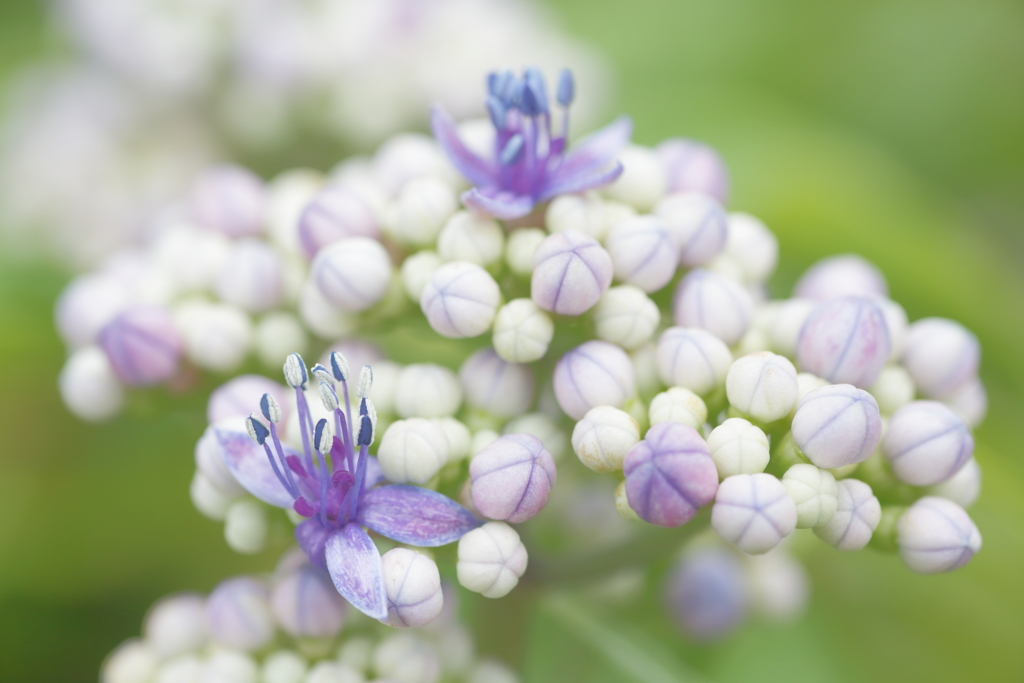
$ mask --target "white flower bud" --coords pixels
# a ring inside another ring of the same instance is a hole
[[[262,666],[260,676],[261,683],[302,683],[308,669],[308,664],[302,656],[294,651],[282,650],[271,653],[266,658]]]
[[[58,380],[61,396],[68,409],[79,418],[90,421],[101,421],[111,418],[121,410],[124,398],[124,391],[110,364],[108,357],[100,347],[88,346],[73,353],[61,371]]]
[[[195,292],[210,289],[214,284],[218,274],[222,272],[232,250],[231,242],[222,234],[200,230],[187,225],[178,225],[160,235],[152,250],[157,267],[169,273],[178,292]]]
[[[656,392],[663,386],[659,375],[657,357],[657,344],[649,342],[629,352],[630,359],[632,363],[636,380],[637,391],[641,396],[646,396]]]
[[[530,299],[514,299],[498,310],[494,321],[493,342],[495,350],[503,359],[509,362],[527,363],[540,359],[546,352],[554,333],[554,325],[549,316]]]
[[[980,346],[975,335],[958,323],[943,318],[925,318],[910,326],[906,340],[906,348],[902,360],[920,392],[930,398],[944,398],[954,393],[976,375],[980,359]]]
[[[185,654],[170,659],[163,662],[152,679],[153,683],[195,683],[201,680],[204,673],[204,664],[200,657],[194,654]]]
[[[440,676],[440,663],[432,646],[426,641],[408,632],[401,632],[382,639],[374,652],[374,669],[381,679],[398,683],[437,683]]]
[[[627,284],[635,285],[646,292],[652,292],[662,289],[675,275],[677,259],[675,245],[669,233],[658,217],[649,215],[642,215],[623,221],[610,231],[606,240],[606,246],[611,256],[616,279]]]
[[[395,412],[395,401],[398,383],[402,368],[396,363],[385,360],[379,360],[373,362],[373,385],[370,392],[370,396],[375,406],[380,413],[389,415]]]
[[[636,420],[626,412],[610,406],[599,406],[589,410],[586,414],[576,425],[573,431],[571,441],[574,452],[585,466],[598,473],[607,473],[622,470],[623,460],[630,449],[640,441],[640,430]]]
[[[676,290],[673,303],[673,316],[676,324],[685,327],[694,327],[707,330],[730,345],[737,343],[745,334],[751,323],[753,315],[753,302],[749,293],[740,285],[711,271],[695,269],[681,280]]]
[[[795,529],[797,518],[796,506],[780,481],[769,473],[734,475],[723,480],[719,486],[712,509],[711,524],[715,531],[725,540],[736,545],[740,550],[752,554],[764,553],[773,548]]]
[[[943,402],[953,410],[970,428],[975,428],[983,421],[987,411],[988,403],[987,393],[983,384],[979,378],[975,377],[963,385],[952,394],[944,398]]]
[[[621,481],[616,488],[615,493],[615,507],[620,516],[629,521],[634,521],[638,522],[643,521],[637,513],[629,506],[627,493],[626,492],[625,481]]]
[[[266,511],[265,507],[256,501],[249,499],[243,499],[231,504],[225,515],[224,535],[228,545],[237,552],[244,554],[254,554],[262,551],[265,546],[268,530]]]
[[[434,139],[422,133],[401,133],[388,138],[379,148],[372,162],[372,171],[374,178],[388,194],[395,194],[408,183],[422,176],[446,177],[451,167]]]
[[[206,476],[202,472],[197,470],[194,475],[190,485],[190,497],[197,510],[205,516],[215,521],[220,521],[224,520],[228,510],[236,495],[232,495],[225,492],[216,485]]]
[[[974,450],[974,440],[967,426],[953,411],[943,404],[933,401],[914,401],[904,406],[891,417],[882,442],[882,451],[888,460],[897,479],[914,486],[928,486],[950,479],[971,457]]]
[[[533,259],[537,249],[548,235],[544,230],[537,228],[521,228],[512,231],[508,237],[505,258],[510,269],[516,274],[523,277],[531,276],[533,269]],[[573,195],[564,195],[555,199],[552,205],[556,202]]]
[[[324,297],[337,309],[348,312],[357,312],[365,310],[382,300],[387,293],[391,282],[393,268],[390,257],[380,242],[366,237],[353,237],[340,240],[321,249],[311,264],[310,277]]]
[[[664,331],[659,339],[657,350],[657,362],[660,377],[663,383],[669,386],[683,386],[701,395],[705,395],[723,384],[733,361],[732,355],[725,343],[713,334],[702,329],[671,327]]]
[[[303,353],[306,349],[308,344],[308,337],[302,325],[294,314],[285,312],[274,312],[263,317],[257,324],[255,332],[255,344],[257,353],[261,361],[268,367],[276,367],[280,360],[291,352]]]
[[[631,144],[624,148],[618,155],[619,162],[623,165],[623,172],[615,181],[604,189],[604,193],[611,198],[627,203],[642,211],[650,211],[666,192],[668,179],[655,151],[650,148]]]
[[[799,561],[780,548],[766,554],[747,558],[749,567],[747,581],[751,601],[757,611],[776,622],[788,622],[802,615],[810,596],[810,584],[806,569]]]
[[[435,420],[445,433],[448,443],[448,461],[452,462],[460,460],[470,455],[473,442],[473,438],[467,426],[455,418],[446,417]]]
[[[489,522],[463,535],[458,544],[457,574],[459,583],[465,588],[491,598],[502,598],[513,589],[526,569],[528,560],[527,551],[514,529],[504,522]]]
[[[133,639],[123,643],[109,654],[103,663],[100,676],[101,683],[149,683],[157,669],[159,664],[159,657],[148,645],[137,639]]]
[[[197,366],[220,372],[230,372],[236,370],[246,358],[253,342],[253,326],[250,317],[242,310],[232,305],[208,303],[200,300],[184,302],[176,307],[174,313],[175,322],[184,343],[185,353]]]
[[[580,231],[597,240],[602,240],[606,234],[607,226],[604,203],[597,193],[591,192],[583,195],[565,194],[557,197],[550,202],[545,217],[545,226],[552,234],[572,230]]]
[[[726,380],[726,391],[729,402],[734,408],[763,422],[771,422],[787,416],[796,404],[798,397],[798,386],[796,369],[790,361],[784,357],[764,350],[737,359],[730,367]]]
[[[457,412],[462,401],[462,392],[456,375],[449,369],[433,364],[413,364],[403,367],[398,376],[394,404],[396,414],[400,417],[444,417],[453,415]]]
[[[828,522],[823,525],[814,528],[814,533],[825,542],[843,551],[855,551],[864,548],[870,540],[881,519],[881,507],[878,499],[874,496],[870,486],[859,480],[846,478],[837,482],[838,491],[836,512]]]
[[[623,202],[611,201],[604,201],[604,214],[605,230],[606,234],[615,228],[621,223],[637,216],[637,210],[632,206]]]
[[[162,658],[168,658],[189,652],[197,651],[205,645],[207,638],[205,604],[202,596],[189,592],[162,598],[148,612],[143,627],[143,634],[148,645]]]
[[[497,262],[501,258],[505,240],[504,230],[495,220],[482,217],[466,211],[460,211],[450,217],[440,232],[437,242],[437,252],[444,261],[464,261],[484,266]]]
[[[500,434],[492,430],[484,429],[476,432],[473,436],[470,448],[470,455],[474,457],[478,453],[499,438]]]
[[[255,660],[248,655],[242,652],[231,650],[217,649],[206,661],[201,679],[203,683],[258,683],[259,668]]]
[[[869,393],[847,384],[826,386],[809,392],[800,402],[792,422],[792,435],[795,443],[813,464],[826,469],[836,468],[862,462],[868,458],[878,445],[882,432],[881,419],[876,401]]]
[[[511,418],[525,413],[533,402],[534,388],[534,379],[531,369],[526,365],[506,362],[492,349],[482,349],[469,357],[462,365],[459,372],[462,386],[468,405],[500,418]]]
[[[249,577],[237,577],[221,582],[211,593],[206,600],[206,615],[209,634],[213,641],[224,646],[252,651],[263,648],[274,638],[275,626],[270,609],[268,588],[263,582]]]
[[[681,387],[673,387],[657,395],[652,399],[649,409],[649,422],[651,426],[664,422],[678,422],[700,431],[707,419],[707,409],[703,400],[691,390]]]
[[[569,351],[556,364],[554,375],[554,389],[559,405],[566,414],[577,420],[582,419],[590,408],[601,405],[623,406],[635,393],[635,383],[632,365],[629,358],[621,348],[606,342],[591,340]]]
[[[717,200],[707,195],[694,192],[673,193],[661,200],[655,208],[654,213],[661,218],[673,238],[679,252],[681,265],[691,267],[707,264],[722,251],[727,241],[728,227],[726,213]]]
[[[876,297],[887,297],[888,289],[884,276],[878,268],[858,255],[839,255],[820,260],[805,272],[794,287],[794,297],[814,299],[820,301],[847,296]]]
[[[501,300],[501,292],[493,277],[480,266],[467,262],[457,261],[446,264],[435,271],[424,288],[419,303],[432,328],[441,335],[452,338],[474,337],[482,334],[490,328]]]
[[[390,217],[388,228],[395,239],[406,244],[417,246],[426,246],[434,243],[442,227],[448,219],[459,208],[453,189],[446,183],[434,177],[423,177],[410,181],[401,189],[394,207],[394,215]]]
[[[378,449],[377,456],[385,476],[390,481],[397,483],[409,482],[422,485],[430,481],[449,460],[449,443],[443,428],[434,421],[422,418],[410,418],[392,423],[385,432]]]
[[[981,549],[982,539],[976,526],[965,511],[954,502],[940,497],[926,496],[914,503],[897,521],[896,529],[900,555],[907,567],[916,572],[928,574],[955,570],[967,563]]]
[[[339,310],[329,301],[324,296],[312,280],[308,280],[302,287],[299,300],[299,313],[302,320],[309,329],[316,335],[325,339],[333,339],[346,336],[355,331],[358,326],[358,318],[355,314]]]
[[[440,578],[437,566],[433,561],[421,553],[405,548],[395,548],[382,555],[383,573],[388,603],[388,617],[381,622],[394,627],[415,627],[427,624],[440,614],[443,603]]]
[[[791,466],[783,476],[782,482],[788,494],[796,504],[797,514],[797,528],[808,528],[817,527],[827,523],[833,518],[838,506],[838,485],[832,473],[809,464],[801,464]]]
[[[749,214],[740,212],[728,213],[728,221],[727,237],[723,254],[729,256],[739,265],[743,281],[749,284],[757,284],[765,282],[775,270],[778,257],[778,242],[774,234],[757,218]]]
[[[365,677],[363,673],[343,663],[330,661],[321,661],[313,666],[302,683],[364,683]]]
[[[282,301],[284,290],[284,267],[279,254],[265,242],[252,238],[246,238],[235,243],[225,262],[216,285],[216,294],[221,300],[250,312],[258,313],[273,309]]]
[[[769,439],[762,430],[742,418],[729,418],[711,432],[707,439],[709,451],[721,479],[740,474],[754,474],[763,472],[770,459]]]
[[[558,423],[549,416],[542,413],[530,413],[514,419],[507,423],[503,430],[504,434],[526,433],[534,436],[541,440],[545,447],[557,462],[569,447],[568,439]]]
[[[56,324],[61,336],[69,347],[78,348],[94,343],[101,329],[129,306],[130,295],[123,284],[115,277],[101,273],[78,276],[69,283],[60,294],[55,309]]]
[[[295,569],[287,572],[275,582],[271,597],[271,607],[279,625],[293,638],[333,638],[341,629],[345,620],[346,602],[338,593],[329,576],[323,569],[304,562]]]
[[[267,231],[272,242],[286,253],[297,254],[301,251],[299,235],[299,221],[303,212],[324,183],[324,177],[321,173],[305,169],[292,169],[279,174],[269,183],[267,206]]]
[[[400,274],[405,291],[411,300],[418,303],[425,288],[436,270],[442,266],[444,262],[436,252],[429,250],[423,250],[406,258],[401,265]]]
[[[347,665],[360,672],[364,672],[370,669],[372,662],[375,643],[369,637],[361,636],[348,636],[339,649],[338,656],[339,662]]]
[[[793,298],[781,301],[776,308],[768,328],[768,333],[771,344],[773,350],[792,359],[796,357],[797,346],[801,329],[818,303],[814,300],[810,299]]]
[[[519,679],[515,673],[506,665],[496,660],[485,659],[477,663],[465,678],[466,683],[519,683]]]
[[[982,474],[980,467],[975,459],[971,458],[957,473],[947,480],[929,488],[929,492],[934,495],[949,499],[966,509],[971,507],[976,501],[980,494]]]
[[[628,350],[637,348],[650,340],[660,321],[660,312],[656,304],[639,288],[632,285],[621,285],[609,289],[602,297],[593,310],[596,327],[596,335],[600,339],[614,343]]]
[[[908,329],[908,319],[904,308],[899,304],[887,298],[880,297],[875,300],[883,314],[889,335],[890,345],[890,351],[889,362],[899,362],[905,351]]]
[[[912,379],[904,367],[897,365],[892,365],[884,367],[878,378],[868,391],[876,399],[881,415],[890,415],[894,413],[900,408],[913,400],[915,392],[915,387]]]

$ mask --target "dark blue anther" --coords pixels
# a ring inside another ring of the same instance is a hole
[[[252,431],[256,438],[256,442],[260,445],[264,444],[266,439],[270,434],[269,430],[259,421],[250,416],[248,421]]]
[[[364,414],[361,418],[360,428],[358,435],[358,446],[369,446],[371,442],[373,429],[371,420],[369,416]]]
[[[260,404],[260,408],[261,412],[265,418],[270,422],[276,422],[271,415],[270,404],[270,395],[266,393],[261,397]]]
[[[316,424],[314,432],[314,446],[319,452],[324,452],[322,446],[326,445],[322,443],[324,437],[324,431],[327,425],[327,420],[322,418]]]
[[[337,381],[347,381],[348,369],[347,361],[340,352],[335,351],[330,354],[330,362],[333,375]]]
[[[524,79],[525,83],[524,98],[528,89],[534,102],[534,107],[536,111],[535,115],[546,113],[549,109],[548,99],[545,81],[542,72],[536,68],[530,68],[525,71]]]

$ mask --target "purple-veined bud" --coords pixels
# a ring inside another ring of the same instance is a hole
[[[462,260],[443,265],[434,272],[424,289],[420,301],[420,306],[432,328],[443,336],[451,338],[465,338],[479,336],[491,328],[501,299],[501,292],[494,278],[480,266]]]
[[[623,167],[623,172],[615,181],[603,189],[604,194],[615,200],[623,202],[643,211],[650,211],[667,190],[667,178],[666,173],[654,149],[631,144],[620,151],[618,158]]]
[[[648,412],[648,421],[652,426],[664,422],[673,422],[683,424],[699,431],[707,420],[707,408],[704,402],[697,394],[690,390],[682,387],[672,387],[666,391],[658,394],[651,401]]]
[[[610,406],[598,406],[588,411],[584,417],[575,425],[571,440],[573,450],[584,465],[597,473],[607,473],[622,470],[624,457],[640,440],[640,430],[636,420],[626,412]]]
[[[262,240],[250,238],[237,241],[232,247],[216,283],[216,294],[222,301],[238,306],[247,311],[257,313],[271,310],[280,304],[284,296],[285,282],[284,265],[278,252]]]
[[[974,440],[966,424],[949,408],[941,403],[933,401],[914,401],[904,406],[891,417],[882,442],[882,452],[888,460],[897,479],[914,486],[930,486],[944,481],[956,474],[974,453]]]
[[[709,451],[721,480],[739,474],[754,474],[763,472],[770,459],[769,439],[763,431],[743,418],[729,418],[712,430],[707,440]]]
[[[288,650],[278,650],[268,655],[263,662],[260,673],[260,683],[304,683],[305,677],[309,668],[308,663],[304,657],[296,652]]]
[[[495,220],[478,216],[466,211],[460,211],[450,217],[438,235],[437,252],[444,261],[464,261],[483,266],[498,262],[501,258],[505,242],[505,232]]]
[[[668,193],[700,192],[711,196],[723,204],[726,200],[729,192],[729,176],[724,162],[713,148],[703,143],[683,138],[671,138],[660,143],[656,149],[659,158],[666,172]]]
[[[644,439],[629,451],[624,460],[625,486],[629,507],[647,522],[666,527],[678,527],[690,521],[699,509],[713,500],[718,488],[718,474],[705,442],[694,429],[675,422],[657,424],[649,430]]]
[[[274,635],[275,628],[270,608],[268,587],[262,581],[249,577],[236,577],[222,582],[209,594],[206,604],[207,627],[211,639],[222,645],[249,651],[258,650],[270,642]]]
[[[303,251],[307,258],[312,259],[322,248],[342,239],[353,237],[365,237],[379,241],[380,231],[372,207],[356,191],[342,183],[327,185],[317,193],[303,211],[298,223],[299,240]]]
[[[123,403],[124,391],[108,357],[100,347],[90,346],[76,351],[71,355],[60,373],[58,381],[61,396],[68,409],[78,417],[85,420],[98,421],[109,419],[118,413]]]
[[[300,254],[301,246],[298,233],[298,225],[302,212],[324,184],[325,178],[320,172],[307,169],[292,169],[278,174],[267,185],[267,230],[269,239],[287,254]]]
[[[527,567],[528,554],[516,531],[505,522],[489,522],[461,536],[458,545],[457,575],[459,584],[465,588],[489,598],[499,598],[508,594],[517,584]]]
[[[657,216],[644,215],[625,220],[611,229],[606,240],[607,248],[612,260],[615,278],[624,283],[636,286],[648,293],[659,290],[669,283],[675,274],[677,261],[676,246],[666,227]]]
[[[510,269],[516,274],[523,277],[529,277],[533,271],[533,258],[537,249],[546,238],[547,234],[544,230],[537,228],[520,228],[512,231],[508,237],[505,253],[505,260]],[[565,197],[569,197],[573,195],[564,195],[553,201],[558,201]]]
[[[613,274],[613,266],[611,256],[596,240],[577,230],[569,230],[549,236],[541,243],[534,255],[534,268],[531,279],[531,298],[541,309],[564,315],[580,315],[595,305],[610,286]]]
[[[890,354],[889,337],[882,309],[871,299],[860,297],[840,297],[822,302],[814,309],[801,330],[797,345],[796,358],[801,369],[834,383],[850,384],[863,388],[871,386],[879,376]]]
[[[971,428],[977,427],[984,420],[988,405],[988,398],[984,385],[979,378],[973,378],[963,385],[952,394],[946,397],[943,402],[962,418]]]
[[[838,486],[834,476],[828,471],[809,464],[800,463],[788,468],[782,479],[782,484],[796,505],[797,515],[796,528],[808,528],[817,527],[827,523],[832,519],[838,507]]]
[[[700,547],[688,552],[669,571],[666,588],[666,602],[671,615],[687,636],[695,640],[708,641],[720,638],[738,627],[747,617],[749,598],[743,568],[735,554],[723,548],[709,547]]]
[[[220,165],[212,168],[201,174],[193,186],[189,198],[189,208],[192,218],[203,227],[221,232],[233,238],[262,234],[266,210],[266,193],[262,180],[248,170],[236,165]]]
[[[825,542],[843,551],[855,551],[864,548],[870,540],[881,519],[881,507],[870,486],[859,480],[847,478],[837,481],[837,511],[827,523],[814,528],[814,533]]]
[[[909,329],[903,359],[903,363],[920,392],[926,397],[940,399],[948,397],[976,376],[980,359],[980,346],[976,336],[957,322],[941,318],[925,318],[912,324]]]
[[[338,593],[330,578],[323,569],[304,563],[301,567],[278,580],[273,587],[270,600],[272,612],[277,621],[286,632],[296,638],[333,638],[341,629],[345,620],[346,602]]]
[[[248,355],[253,339],[253,325],[250,317],[246,312],[234,305],[213,303],[197,299],[183,302],[177,305],[173,311],[175,324],[180,333],[186,356],[197,366],[219,372],[231,372],[237,369]]]
[[[889,365],[883,369],[869,391],[877,402],[881,415],[890,415],[914,399],[915,391],[914,382],[904,367],[899,365]]]
[[[95,342],[101,329],[117,315],[129,306],[129,292],[116,278],[103,274],[90,274],[77,277],[68,284],[60,294],[55,307],[55,319],[58,330],[66,344],[73,348],[80,348]]]
[[[797,516],[796,505],[781,482],[769,473],[741,474],[726,478],[719,486],[712,510],[711,523],[715,531],[725,540],[736,545],[740,550],[752,554],[761,554],[775,547],[796,528]]]
[[[205,645],[207,638],[205,602],[202,596],[192,593],[183,593],[162,598],[151,607],[145,619],[143,633],[147,644],[161,657],[168,658],[189,652],[197,651]]]
[[[782,548],[778,548],[763,555],[747,557],[747,584],[753,609],[774,622],[789,622],[800,616],[804,611],[810,596],[810,584],[807,571],[801,563]]]
[[[603,341],[588,341],[565,354],[556,364],[554,376],[554,390],[559,405],[565,413],[575,420],[582,419],[591,408],[602,405],[621,407],[635,394],[635,383],[632,365],[629,358],[621,348]]]
[[[409,632],[401,632],[384,638],[378,643],[373,656],[373,669],[380,678],[376,679],[376,683],[393,681],[397,683],[438,683],[441,673],[439,660],[432,645],[426,640]]]
[[[496,353],[510,363],[525,363],[537,360],[544,356],[554,335],[554,324],[546,313],[530,299],[522,298],[513,300],[501,307],[495,316],[493,332],[493,343]]]
[[[554,459],[538,437],[529,434],[505,434],[473,456],[469,470],[472,481],[471,493],[475,508],[487,518],[515,523],[523,522],[535,516],[546,504],[557,477]]]
[[[378,241],[364,237],[352,237],[337,241],[319,251],[312,263],[310,275],[320,293],[336,308],[348,312],[357,312],[369,308],[383,299],[389,288],[392,276],[392,262],[386,250]]]
[[[398,375],[395,392],[394,405],[395,413],[401,418],[416,417],[441,417],[452,416],[457,412],[462,401],[462,391],[457,377],[451,370],[435,364],[423,363],[404,366]]]
[[[705,395],[724,383],[733,359],[728,347],[722,340],[706,330],[693,328],[672,327],[665,330],[659,339],[657,349],[657,363],[659,375],[663,383],[669,386],[679,386],[687,388],[701,395]]]
[[[733,212],[728,215],[728,230],[726,242],[722,254],[732,259],[738,266],[744,282],[748,284],[763,284],[774,272],[778,257],[778,241],[774,234],[757,218],[747,213]]]
[[[966,509],[971,507],[980,495],[982,474],[980,467],[975,459],[971,458],[957,473],[947,480],[929,488],[929,492],[933,495],[949,499]]]
[[[583,233],[597,240],[603,240],[607,230],[607,223],[605,213],[605,203],[598,194],[593,192],[581,195],[569,194],[559,196],[553,199],[549,205],[545,215],[545,225],[552,234],[564,232],[571,230]]]
[[[241,375],[226,382],[211,393],[207,406],[207,421],[212,424],[236,418],[240,420],[245,418],[258,406],[263,395],[268,393],[273,396],[281,408],[285,420],[289,411],[285,388],[278,383],[259,375]]]
[[[981,548],[982,540],[979,530],[964,510],[954,502],[941,497],[927,496],[915,502],[897,521],[896,529],[900,555],[907,567],[916,572],[926,574],[952,571],[965,565]]]
[[[881,438],[882,424],[878,406],[873,396],[865,391],[847,384],[826,386],[809,392],[800,402],[792,422],[792,435],[796,444],[812,463],[827,470],[865,461],[876,448]]]
[[[738,343],[750,326],[753,315],[753,302],[749,293],[740,285],[712,271],[696,269],[683,278],[677,287],[673,302],[673,315],[676,325],[707,330],[729,345]]]
[[[388,617],[381,621],[388,625],[401,628],[425,626],[440,614],[444,603],[438,567],[433,560],[421,553],[405,548],[395,548],[382,555],[383,572],[388,604]]]
[[[176,374],[182,350],[182,342],[172,316],[166,309],[154,306],[135,306],[121,313],[103,328],[99,335],[99,342],[107,356],[113,370],[120,380],[128,385],[141,386],[156,384],[170,379]]]
[[[814,300],[795,298],[779,301],[767,326],[767,332],[773,350],[792,359],[796,358],[797,348],[801,330],[818,303]]]
[[[793,297],[814,299],[820,301],[843,297],[888,297],[888,288],[884,276],[876,266],[859,256],[849,254],[824,258],[813,265],[804,273],[794,287]]]
[[[149,683],[160,665],[160,659],[157,653],[146,643],[138,639],[132,639],[122,643],[106,657],[102,665],[100,676],[101,683]]]
[[[593,310],[597,338],[619,345],[629,351],[649,342],[660,322],[660,312],[656,304],[638,287],[631,285],[620,285],[609,289],[602,297]]]
[[[660,201],[654,211],[671,236],[676,246],[680,264],[686,267],[702,266],[713,260],[724,248],[727,240],[728,226],[726,213],[719,203],[712,197],[694,192],[670,194]]]
[[[393,215],[389,219],[387,226],[389,232],[397,241],[414,246],[426,246],[434,243],[442,227],[451,215],[455,213],[458,207],[456,195],[448,184],[434,177],[421,177],[408,182],[402,189],[394,205]]]
[[[759,351],[739,358],[731,365],[726,378],[726,391],[729,402],[733,408],[762,422],[772,422],[788,415],[797,402],[798,396],[797,372],[792,363],[784,357],[767,351]]]
[[[462,365],[459,372],[461,383],[468,405],[500,418],[512,418],[527,412],[533,402],[534,390],[534,379],[532,371],[527,365],[506,362],[492,349],[482,349],[469,357]]]
[[[429,250],[422,250],[406,258],[402,263],[400,270],[400,276],[407,295],[413,301],[418,303],[422,296],[423,292],[434,273],[445,263],[436,252]]]
[[[503,429],[503,434],[527,433],[539,438],[555,460],[559,460],[569,446],[568,439],[558,423],[548,415],[538,412],[520,416],[508,422]]]
[[[410,418],[392,423],[385,432],[378,449],[377,456],[386,478],[390,481],[397,483],[409,482],[422,485],[430,481],[448,461],[450,446],[444,430],[436,421],[420,418]]]
[[[899,304],[889,299],[882,297],[876,297],[875,301],[881,309],[885,320],[890,342],[890,351],[889,362],[896,362],[900,361],[905,351],[908,329],[908,319],[904,308]]]

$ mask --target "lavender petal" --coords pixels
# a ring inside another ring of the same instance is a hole
[[[307,519],[296,526],[294,534],[299,546],[306,554],[312,563],[326,569],[325,550],[327,541],[331,534],[331,530],[325,527],[316,519]]]
[[[476,188],[472,188],[462,194],[461,199],[464,204],[480,213],[504,220],[511,220],[528,215],[533,208],[534,202],[530,197],[523,195],[516,195],[506,192],[490,193]]]
[[[450,161],[472,184],[484,186],[494,184],[497,173],[492,163],[485,161],[469,150],[459,138],[455,124],[448,114],[441,108],[434,106],[431,115],[431,125],[435,138]]]
[[[387,599],[381,557],[376,547],[366,532],[357,523],[350,523],[331,533],[326,543],[325,556],[327,568],[338,592],[359,611],[374,619],[383,619],[387,617]]]
[[[584,174],[588,175],[602,170],[613,162],[621,150],[629,143],[632,132],[632,120],[627,116],[622,116],[607,126],[589,135],[573,146],[563,159],[555,172],[556,183],[561,183],[560,179]]]
[[[215,433],[225,462],[235,479],[250,493],[266,503],[283,508],[291,508],[294,500],[274,473],[263,447],[253,442],[245,431],[239,430],[216,429]],[[297,454],[286,446],[284,448],[286,456]]]
[[[624,167],[620,162],[616,162],[614,167],[602,172],[594,173],[589,171],[568,175],[560,170],[556,171],[552,179],[538,199],[543,201],[562,194],[578,193],[604,186],[613,182],[622,174]]]
[[[388,485],[369,491],[360,502],[358,521],[377,533],[399,542],[421,547],[437,547],[459,540],[463,535],[481,524],[468,510],[445,496],[432,490],[406,485]]]

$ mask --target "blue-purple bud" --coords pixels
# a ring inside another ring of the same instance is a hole
[[[533,112],[533,114],[524,107],[523,112],[531,117],[549,112],[549,106],[546,85],[542,72],[536,68],[528,68],[525,72],[524,77],[525,85],[523,95],[525,105],[527,99],[532,100],[528,106]]]
[[[568,107],[574,99],[575,91],[575,87],[574,78],[571,71],[567,68],[563,68],[559,75],[556,97],[559,104],[564,107]]]
[[[747,615],[749,599],[743,567],[734,553],[721,548],[708,547],[694,549],[681,558],[670,571],[666,587],[667,606],[675,621],[688,636],[696,640],[709,641],[722,637],[740,625]]]
[[[127,310],[116,317],[102,329],[99,335],[99,343],[106,355],[114,372],[122,382],[135,386],[151,385],[168,380],[175,375],[182,352],[182,341],[173,319],[165,308],[153,306],[138,306]]]

